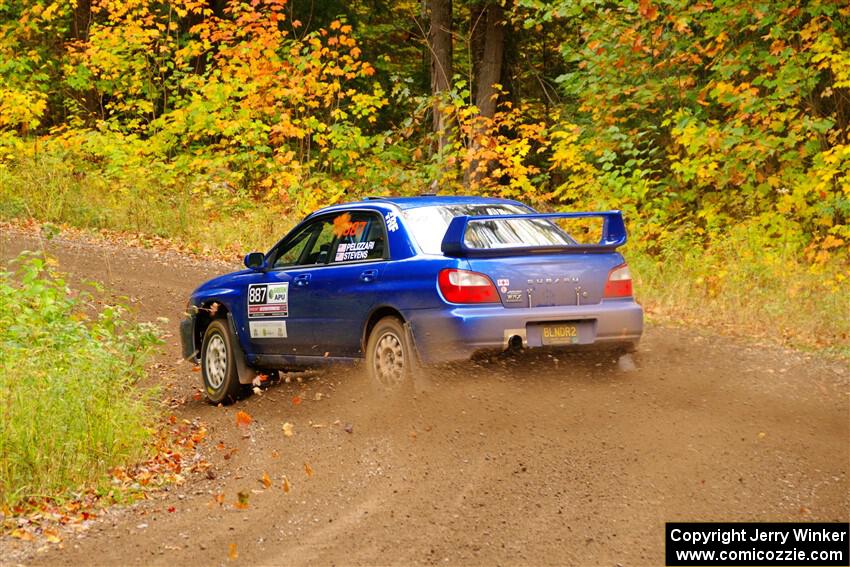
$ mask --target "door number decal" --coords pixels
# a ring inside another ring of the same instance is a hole
[[[275,284],[253,284],[249,285],[247,298],[248,302],[248,314],[249,318],[269,317],[288,317],[288,292],[289,282]]]

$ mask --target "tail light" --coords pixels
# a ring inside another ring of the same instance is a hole
[[[632,281],[629,269],[626,264],[622,264],[610,270],[604,291],[604,298],[614,298],[631,297],[633,293]]]
[[[500,300],[498,292],[495,286],[488,276],[473,271],[454,269],[445,269],[440,271],[438,278],[438,282],[440,290],[447,301],[453,303],[498,303]]]

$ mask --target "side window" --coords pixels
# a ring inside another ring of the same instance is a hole
[[[346,262],[379,259],[384,258],[385,244],[385,234],[382,216],[375,213],[361,212],[345,212],[340,214],[321,218],[304,227],[280,250],[274,264],[274,268],[331,264]]]
[[[336,238],[332,248],[331,263],[336,263],[380,259],[384,258],[385,248],[385,232],[382,217],[376,213],[360,212],[345,212],[333,219],[334,230]]]
[[[309,249],[317,234],[321,228],[321,223],[312,223],[305,227],[291,240],[290,240],[280,252],[274,263],[274,268],[280,268],[301,265],[306,250]]]
[[[334,236],[334,230],[331,223],[326,221],[320,223],[320,230],[318,230],[313,243],[308,252],[302,260],[302,264],[308,265],[317,264],[327,264]]]

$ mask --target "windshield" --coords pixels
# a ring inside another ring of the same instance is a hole
[[[574,240],[552,222],[544,219],[513,219],[502,221],[486,221],[470,222],[465,237],[465,244],[472,248],[501,248],[523,246],[546,246],[575,244]],[[450,221],[457,216],[513,215],[534,213],[531,209],[517,205],[504,204],[486,205],[470,205],[431,206],[408,209],[403,213],[406,223],[423,252],[429,254],[441,254],[441,245]]]

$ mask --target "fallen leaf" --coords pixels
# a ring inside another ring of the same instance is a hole
[[[239,411],[236,415],[236,422],[237,426],[248,426],[254,420],[250,415],[243,411]]]
[[[264,472],[261,480],[264,487],[264,488],[268,488],[270,487],[272,483],[270,478],[267,472]]]
[[[23,541],[34,541],[34,536],[29,532],[20,528],[19,528],[12,531],[10,535],[14,538],[19,539]]]
[[[171,506],[167,508],[167,512],[172,513],[174,513],[176,510],[177,509],[173,506]]]
[[[238,557],[237,543],[232,543],[230,544],[229,545],[229,549],[228,556],[230,561],[236,560]]]
[[[219,505],[223,505],[225,497],[224,493],[214,494],[214,499]]]
[[[290,491],[290,484],[287,478],[287,477],[284,476],[282,486],[282,488],[285,493],[289,493]]]
[[[294,396],[291,401],[293,405],[300,405],[302,401],[302,399],[298,396]]]
[[[239,491],[237,495],[238,500],[235,506],[239,509],[246,509],[249,507],[249,503],[250,493],[242,491]]]
[[[48,542],[53,543],[60,543],[62,540],[58,532],[52,529],[46,529],[42,532]]]
[[[276,450],[272,450],[271,453],[271,457],[274,459],[278,459],[279,457],[280,456],[278,451]]]
[[[764,439],[765,438],[767,434],[764,432],[759,432],[758,434],[758,438],[760,439]]]
[[[196,365],[192,368],[193,373],[194,372],[200,372],[201,369],[200,366]]]
[[[310,477],[313,475],[313,470],[311,466],[307,463],[305,461],[304,465],[304,469],[307,476]]]
[[[290,437],[294,436],[294,426],[293,424],[289,422],[285,422],[282,427],[283,432],[285,436]]]

